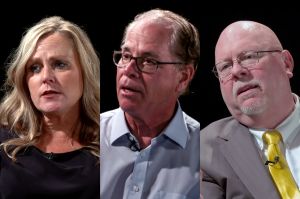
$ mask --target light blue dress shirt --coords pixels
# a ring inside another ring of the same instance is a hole
[[[281,148],[284,152],[287,161],[290,169],[295,180],[299,188],[300,186],[300,112],[299,97],[294,93],[295,104],[295,108],[293,112],[280,124],[276,128],[281,134],[283,139],[283,143],[281,143]],[[263,142],[262,137],[263,133],[268,129],[249,129],[254,136],[257,143],[259,147],[262,151],[264,159],[266,160],[266,147]]]
[[[200,125],[197,121],[185,114],[178,103],[178,107],[176,113],[168,125],[159,136],[152,139],[150,145],[146,148],[139,151],[137,141],[128,129],[122,108],[120,108],[100,114],[100,195],[101,199],[193,199],[199,199],[200,195],[199,173],[200,169],[200,144],[199,146]]]

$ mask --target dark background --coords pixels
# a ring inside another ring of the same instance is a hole
[[[81,26],[88,34],[100,56],[101,66],[101,101],[100,106],[102,112],[119,107],[118,106],[115,90],[115,75],[116,69],[112,61],[112,51],[119,48],[124,28],[133,18],[138,13],[153,8],[158,8],[168,9],[184,16],[197,27],[200,33],[201,55],[199,67],[191,86],[191,95],[180,97],[181,105],[185,112],[200,121],[202,128],[213,121],[229,115],[221,96],[218,81],[214,76],[211,70],[214,63],[214,47],[219,35],[224,28],[230,23],[237,20],[254,20],[263,23],[273,29],[281,41],[285,49],[289,49],[294,58],[295,63],[294,76],[291,81],[293,91],[299,95],[299,77],[300,71],[297,66],[300,60],[300,43],[299,39],[300,33],[300,13],[295,6],[283,1],[275,7],[275,3],[262,5],[258,2],[242,2],[242,4],[230,5],[220,5],[216,2],[214,6],[208,6],[208,2],[202,3],[196,0],[166,0],[148,1],[142,0],[118,1],[96,2],[96,0],[92,3],[86,2],[66,2],[61,6],[61,2],[47,1],[41,1],[32,5],[16,3],[19,8],[18,11],[14,10],[16,6],[2,6],[0,17],[1,21],[1,42],[0,63],[1,69],[0,77],[2,84],[5,77],[5,70],[4,66],[8,56],[18,46],[24,31],[42,18],[48,16],[59,15]]]

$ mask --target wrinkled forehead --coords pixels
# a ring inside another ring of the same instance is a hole
[[[144,23],[139,22],[141,23],[136,23],[128,28],[123,40],[122,44],[122,48],[128,47],[126,48],[134,47],[137,49],[148,48],[148,50],[153,48],[157,48],[159,49],[163,47],[166,48],[163,50],[168,50],[170,44],[171,34],[172,33],[170,28],[164,26],[164,25],[160,23],[142,22]]]
[[[165,20],[155,20],[150,18],[150,19],[141,20],[133,22],[127,27],[125,37],[133,32],[143,34],[145,34],[146,31],[152,31],[159,32],[163,33],[166,32],[170,33],[172,30],[172,24]]]
[[[258,34],[235,33],[228,33],[230,34],[223,35],[219,40],[216,46],[216,54],[228,51],[234,51],[232,52],[238,51],[242,52],[243,51],[251,50],[255,50],[266,47],[272,42],[267,38],[263,39],[263,37]]]
[[[221,34],[218,40],[216,45],[215,52],[216,58],[223,54],[227,52],[234,54],[245,51],[254,50],[267,50],[275,48],[278,49],[283,49],[277,37],[273,31],[265,26],[255,24],[251,23],[238,23],[227,27]]]

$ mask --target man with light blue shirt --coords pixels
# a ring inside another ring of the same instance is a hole
[[[154,9],[137,15],[134,19],[125,29],[120,51],[114,51],[113,60],[117,68],[116,83],[119,108],[100,114],[100,166],[101,170],[100,183],[100,196],[104,199],[148,199],[163,198],[174,199],[190,198],[200,199],[200,178],[199,174],[200,168],[200,148],[199,144],[200,130],[200,124],[195,120],[182,111],[178,98],[188,90],[189,85],[195,74],[200,54],[200,43],[197,29],[183,17],[173,12],[159,9]]]
[[[201,192],[205,198],[213,199],[222,198],[270,198],[274,199],[285,198],[300,198],[299,188],[300,182],[300,116],[299,97],[291,91],[290,80],[293,75],[294,62],[292,56],[288,50],[284,50],[277,36],[268,26],[252,21],[237,21],[226,27],[221,34],[215,47],[215,64],[214,71],[219,81],[223,99],[232,116],[212,123],[201,131],[200,152],[200,161],[203,174],[203,181],[201,185]]]

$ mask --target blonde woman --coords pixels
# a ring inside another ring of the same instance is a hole
[[[27,30],[21,41],[19,46],[12,55],[7,67],[7,78],[5,84],[5,94],[0,109],[1,130],[0,135],[0,194],[1,198],[83,198],[99,198],[99,151],[100,77],[100,62],[98,56],[85,31],[77,25],[58,16],[45,18]]]

